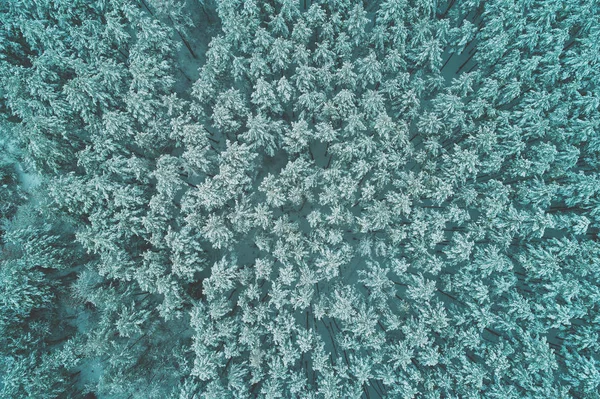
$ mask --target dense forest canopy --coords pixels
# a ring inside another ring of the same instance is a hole
[[[174,398],[370,398],[600,398],[600,8],[595,0],[3,0],[0,9],[0,398]]]

